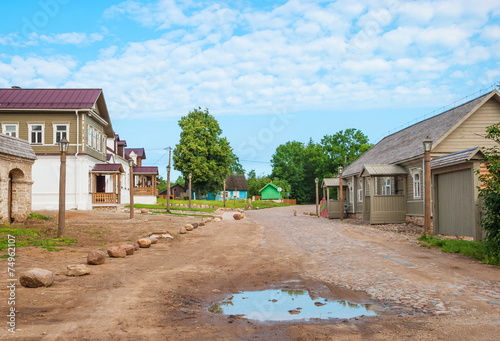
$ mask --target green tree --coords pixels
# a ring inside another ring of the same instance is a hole
[[[245,171],[243,167],[240,163],[239,161],[239,157],[232,153],[231,157],[230,174],[245,174]]]
[[[485,237],[486,255],[487,256],[486,263],[500,265],[500,147],[500,123],[487,127],[487,133],[486,138],[496,141],[497,145],[491,148],[485,148],[483,152],[486,158],[485,166],[488,172],[480,175],[479,178],[483,184],[479,189],[479,195],[482,199],[483,213],[481,224],[486,233]]]
[[[175,180],[174,184],[178,184],[184,187],[185,185],[185,179],[181,176],[177,176],[179,177]]]
[[[345,167],[353,162],[366,151],[372,147],[367,136],[358,129],[350,128],[343,131],[340,131],[332,135],[325,135],[321,141],[321,145],[328,158],[328,170],[331,175],[336,175],[338,167],[341,166]]]
[[[208,109],[202,110],[199,108],[189,112],[187,116],[180,117],[179,125],[181,129],[180,140],[173,152],[174,169],[180,171],[186,181],[190,172],[192,175],[192,187],[200,193],[204,193],[222,188],[223,181],[230,172],[230,167],[234,160],[232,159],[233,152],[227,139],[221,136],[222,131],[216,119],[209,113]]]
[[[157,185],[158,193],[160,193],[164,191],[167,187],[167,183],[165,179],[164,179],[160,176],[158,176],[157,179]]]

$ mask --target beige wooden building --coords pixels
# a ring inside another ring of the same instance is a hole
[[[433,142],[431,153],[432,159],[432,204],[434,233],[439,234],[468,236],[478,240],[482,239],[478,193],[476,188],[479,184],[475,173],[481,166],[481,148],[494,146],[494,142],[484,138],[486,127],[500,122],[500,93],[495,90],[388,136],[383,139],[344,170],[346,201],[350,217],[355,217],[372,224],[398,223],[411,222],[423,224],[424,207],[423,140],[428,136]]]

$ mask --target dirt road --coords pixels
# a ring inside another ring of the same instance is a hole
[[[26,340],[352,340],[497,340],[500,324],[500,270],[462,257],[420,247],[415,242],[417,236],[304,215],[303,211],[313,211],[313,207],[301,206],[248,212],[244,220],[237,221],[228,219],[208,224],[171,241],[162,240],[148,249],[141,249],[131,256],[121,259],[108,258],[105,264],[92,267],[92,275],[77,277],[64,276],[66,265],[84,263],[87,252],[130,241],[159,230],[166,230],[175,235],[185,223],[202,220],[194,217],[167,217],[159,215],[138,215],[130,222],[126,214],[108,213],[74,213],[68,215],[68,237],[76,237],[80,242],[59,252],[50,252],[36,248],[18,248],[17,273],[32,267],[42,267],[57,273],[55,284],[47,288],[28,289],[18,286],[16,291],[17,331],[13,334],[7,331],[7,317],[0,333],[0,339]],[[374,303],[379,316],[350,319],[317,320],[304,322],[259,322],[234,316],[213,314],[207,311],[212,304],[239,291],[263,290],[270,288],[308,289],[310,293],[330,299],[346,299],[354,303]],[[6,312],[8,289],[2,284],[0,307]],[[7,278],[3,270],[0,281],[7,284]],[[6,267],[5,260],[0,265]]]

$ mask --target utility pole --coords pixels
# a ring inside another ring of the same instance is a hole
[[[170,213],[170,201],[171,191],[170,186],[171,158],[171,152],[172,148],[170,147],[168,147],[169,154],[167,170],[167,189],[166,208],[167,212]]]

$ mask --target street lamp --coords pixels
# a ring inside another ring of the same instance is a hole
[[[59,141],[59,150],[61,154],[60,161],[60,171],[59,194],[59,207],[58,224],[58,228],[57,237],[59,238],[63,237],[64,233],[65,225],[65,207],[66,185],[66,156],[69,147],[69,143],[67,139],[63,137],[63,139]]]
[[[134,174],[133,169],[134,165],[134,161],[131,157],[129,160],[130,178],[130,219],[133,219],[134,217],[134,192],[133,194],[134,188]]]
[[[344,213],[343,196],[343,167],[341,166],[340,165],[338,169],[339,181],[339,201],[340,215],[340,219],[342,222]]]
[[[169,153],[169,158],[167,168],[167,189],[166,208],[167,212],[170,213],[170,198],[171,194],[170,183],[171,162],[171,152],[172,148],[170,147],[168,147]]]
[[[188,174],[189,184],[188,190],[189,192],[189,208],[191,208],[192,192],[192,173],[190,173]]]
[[[318,187],[319,179],[316,177],[314,181],[315,181],[316,197],[316,214],[319,218],[319,202]]]
[[[432,148],[433,141],[427,136],[423,142],[424,152],[424,202],[424,235],[431,235],[431,157],[430,152]]]

